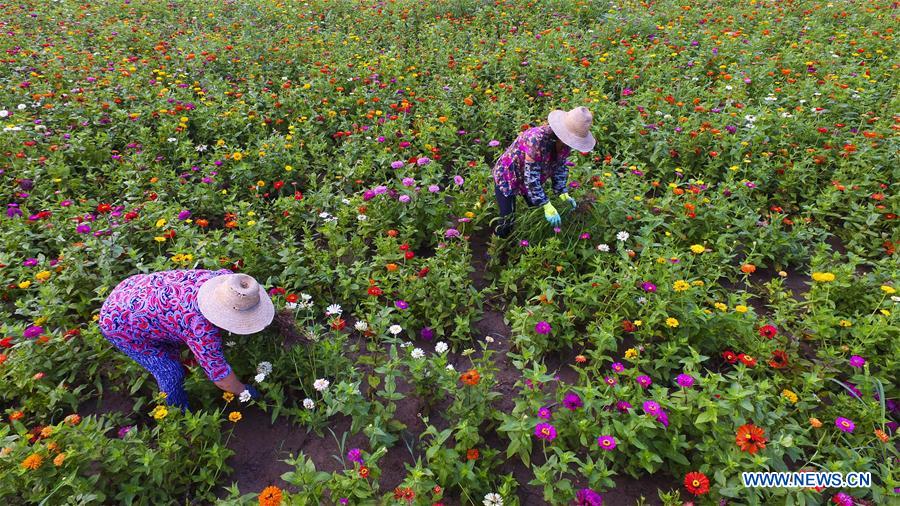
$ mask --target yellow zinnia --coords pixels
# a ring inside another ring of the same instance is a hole
[[[896,293],[896,289],[888,285],[883,285],[879,288],[885,293],[889,295]]]
[[[637,350],[633,348],[630,348],[625,351],[624,357],[629,360],[632,359],[636,358],[638,354]]]
[[[814,272],[811,277],[814,281],[819,282],[830,282],[835,280],[835,274],[828,272]]]
[[[232,411],[228,416],[229,421],[235,423],[241,420],[242,416],[240,412]]]
[[[685,291],[689,289],[691,285],[687,282],[683,280],[677,280],[674,284],[673,288],[676,292],[680,292]]]
[[[735,311],[742,314],[747,312],[749,308],[745,305],[738,305],[735,307]]]
[[[796,404],[798,401],[798,397],[795,393],[788,389],[784,389],[781,394],[786,399],[793,404]]]
[[[161,420],[168,415],[168,411],[166,407],[161,405],[156,407],[150,414],[157,420]]]
[[[666,324],[668,327],[675,328],[679,326],[679,321],[675,318],[670,317],[666,319]]]
[[[690,246],[690,250],[694,253],[696,254],[700,254],[704,252],[705,251],[705,247],[701,245],[697,244],[693,244],[695,245]]]
[[[51,276],[51,272],[46,270],[38,272],[35,276],[35,278],[39,281],[44,281],[48,280]]]

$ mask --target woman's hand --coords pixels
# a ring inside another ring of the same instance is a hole
[[[215,385],[222,390],[238,395],[246,389],[245,385],[239,380],[233,371],[226,377],[221,380],[213,382]]]
[[[573,210],[577,208],[577,201],[567,193],[564,193],[560,194],[560,199],[565,202],[569,203],[572,207]]]
[[[545,218],[549,224],[555,227],[560,225],[561,221],[559,214],[551,202],[548,201],[543,207],[544,211]]]

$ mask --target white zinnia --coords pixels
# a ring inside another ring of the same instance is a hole
[[[254,378],[257,383],[260,383],[265,380],[266,376],[266,374],[260,373],[258,373]]]
[[[248,390],[243,390],[239,395],[239,400],[241,403],[245,403],[251,400],[252,396]]]
[[[446,343],[441,341],[441,342],[436,343],[435,347],[435,351],[439,354],[443,354],[447,351],[449,347]]]
[[[340,316],[342,313],[342,309],[340,305],[336,304],[330,304],[326,309],[326,313],[325,311],[326,316]]]
[[[9,116],[9,111],[5,110],[0,110],[0,118],[5,118]]]
[[[272,372],[273,368],[271,363],[267,361],[263,361],[258,364],[257,368],[257,372],[266,375],[270,374]]]
[[[619,241],[623,242],[627,241],[630,236],[631,235],[627,232],[625,231],[621,231],[617,233],[616,237]]]
[[[453,365],[452,364],[448,364],[446,367],[447,370],[451,371],[455,371],[455,369]]]
[[[315,407],[315,403],[313,400],[309,398],[305,398],[303,401],[303,405],[305,409],[311,410]]]
[[[485,495],[483,502],[484,506],[503,506],[503,499],[499,494],[495,493],[489,493]]]
[[[322,392],[326,390],[329,387],[330,383],[327,379],[322,378],[314,381],[313,385],[315,390]]]
[[[424,351],[422,349],[418,348],[414,348],[411,353],[412,358],[416,359],[420,359],[424,357],[425,355]]]
[[[360,332],[364,332],[368,330],[368,324],[364,321],[357,321],[354,325],[355,329]]]
[[[402,327],[396,324],[394,324],[389,327],[388,331],[395,336],[402,332]]]
[[[602,243],[604,244],[600,244],[597,246],[597,250],[601,252],[609,252],[610,250],[610,248],[608,244]]]

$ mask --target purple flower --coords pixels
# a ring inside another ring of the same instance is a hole
[[[853,421],[843,417],[837,417],[835,421],[836,427],[840,430],[847,433],[852,433],[855,428],[855,424]]]
[[[402,310],[406,310],[409,306],[407,302],[403,300],[395,300],[395,305],[398,309]]]
[[[693,377],[687,374],[682,373],[677,376],[676,382],[680,387],[685,388],[691,388],[696,380]]]
[[[428,191],[431,193],[436,193],[440,191],[440,187],[437,185],[431,185],[428,187]]]
[[[850,495],[843,492],[839,492],[833,496],[833,502],[838,506],[854,506],[854,501]]]
[[[416,163],[420,166],[424,166],[430,163],[431,159],[427,157],[422,157],[418,159]]]
[[[496,140],[492,140],[488,142],[488,146],[492,147],[496,147],[500,145],[500,142]]]
[[[402,179],[402,185],[406,187],[410,187],[415,185],[415,181],[412,177],[407,177]]]
[[[648,281],[646,281],[641,284],[641,288],[646,292],[652,293],[656,292],[657,288],[656,285]]]
[[[598,493],[589,488],[583,488],[576,493],[575,506],[602,506],[603,503],[602,496]]]
[[[548,407],[543,407],[538,410],[537,416],[542,419],[548,420],[551,418],[552,412]]]
[[[80,234],[86,234],[91,232],[91,228],[90,225],[86,224],[80,224],[76,226],[76,232]]]
[[[180,212],[177,217],[179,220],[184,221],[191,217],[191,213],[190,211],[185,209],[185,210],[180,211]]]
[[[398,198],[399,202],[403,203],[407,203],[411,201],[411,197],[408,195],[404,195],[406,194],[402,195]]]
[[[652,381],[650,377],[645,375],[641,375],[636,377],[636,381],[641,387],[646,389],[647,388],[652,384]]]
[[[852,355],[849,361],[849,365],[856,368],[860,368],[864,366],[866,362],[866,361],[863,357],[856,355]]]
[[[118,430],[117,434],[118,438],[122,439],[126,437],[134,428],[134,426],[128,425],[127,426],[123,426]]]
[[[451,228],[446,230],[444,234],[446,238],[451,238],[458,237],[460,236],[460,232],[456,229],[455,228]]]
[[[584,406],[582,399],[574,392],[569,392],[564,396],[563,403],[564,407],[565,407],[571,411],[574,411]]]
[[[539,321],[535,326],[535,332],[542,335],[545,335],[550,333],[552,329],[551,325],[545,321]]]
[[[430,341],[434,336],[434,331],[429,327],[423,327],[420,332],[420,336],[425,340],[429,340]]]
[[[612,370],[617,373],[622,373],[625,369],[625,368],[623,364],[619,362],[616,362],[611,365]]]
[[[459,175],[455,175],[453,178],[454,183],[458,186],[462,186],[464,183],[464,179],[463,177]]]
[[[605,376],[604,381],[607,385],[611,386],[615,386],[617,383],[617,379],[611,376]]]
[[[352,462],[360,464],[364,464],[364,461],[361,454],[361,450],[358,448],[353,448],[348,451],[347,455],[347,459]]]
[[[527,247],[529,246],[529,242],[526,240],[521,240],[520,242],[520,246],[523,247]]]
[[[398,160],[391,163],[391,168],[395,169],[399,169],[403,167],[404,166],[404,162]]]
[[[32,267],[37,265],[39,261],[35,258],[29,258],[23,261],[23,266],[28,267]]]
[[[655,417],[658,416],[661,411],[661,407],[657,402],[650,400],[643,402],[642,408],[645,413]]]
[[[26,328],[23,333],[23,337],[31,339],[37,337],[44,333],[44,329],[40,326],[31,325]]]
[[[626,401],[617,401],[615,405],[617,410],[618,410],[622,413],[626,413],[634,407],[628,402]]]
[[[375,195],[379,195],[387,193],[388,189],[387,186],[381,185],[374,187],[373,191]]]
[[[553,425],[546,423],[540,423],[535,426],[534,434],[537,438],[542,439],[547,441],[551,441],[555,439],[557,435],[555,427]]]
[[[343,497],[339,499],[339,503],[343,506],[345,506],[349,504],[349,499],[345,497]]]
[[[597,442],[598,446],[602,449],[607,451],[611,451],[615,449],[617,445],[616,441],[613,436],[606,435],[598,437]]]

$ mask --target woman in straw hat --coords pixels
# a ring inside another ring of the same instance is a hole
[[[227,270],[176,270],[132,276],[121,282],[110,294],[101,309],[99,323],[102,334],[121,351],[151,373],[155,378],[169,405],[187,409],[188,403],[183,386],[184,372],[180,358],[181,346],[186,345],[210,379],[222,390],[244,396],[258,397],[258,393],[252,386],[242,384],[225,359],[222,348],[221,329],[237,334],[253,334],[267,327],[274,318],[274,306],[267,293],[253,277],[243,274],[234,274]]]
[[[548,115],[548,124],[531,128],[521,133],[498,160],[492,171],[495,183],[495,194],[500,212],[500,223],[495,232],[498,236],[505,237],[512,231],[516,196],[521,195],[529,206],[543,206],[545,218],[554,227],[561,223],[560,215],[544,192],[543,183],[551,178],[554,191],[562,201],[575,208],[578,203],[566,192],[569,166],[568,157],[572,149],[585,153],[593,149],[595,140],[590,132],[592,113],[586,107],[578,107],[569,111],[555,110]]]

